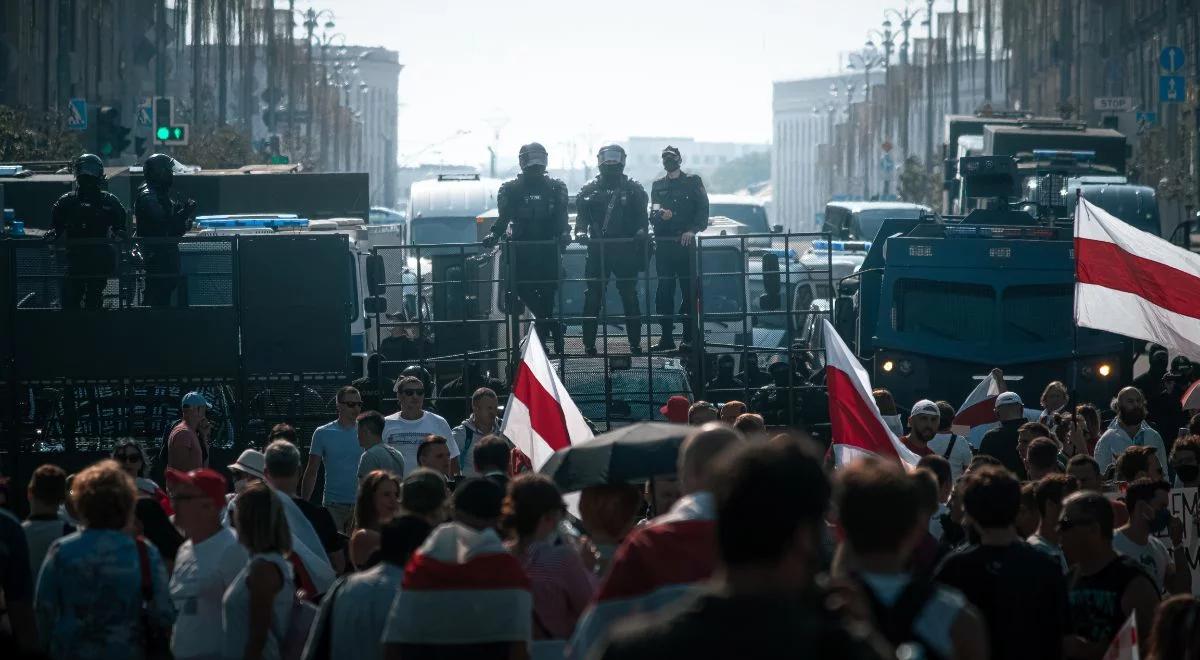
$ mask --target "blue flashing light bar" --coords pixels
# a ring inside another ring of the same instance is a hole
[[[833,252],[866,252],[870,250],[872,243],[868,241],[831,241],[820,240],[812,242],[812,251],[822,251],[829,250]]]
[[[266,228],[271,229],[303,229],[308,227],[309,219],[299,218],[291,214],[268,216],[264,215],[256,216],[217,215],[201,216],[196,219],[197,228],[204,229]]]
[[[994,238],[998,239],[1009,238],[1053,238],[1057,235],[1054,229],[1046,227],[1015,227],[980,225],[945,226],[945,237],[950,238]]]
[[[1096,157],[1096,152],[1093,150],[1062,150],[1034,149],[1033,153],[1036,160],[1073,160],[1076,162],[1092,162]]]

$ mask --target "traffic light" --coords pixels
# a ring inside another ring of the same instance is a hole
[[[96,134],[98,149],[101,155],[107,158],[119,156],[131,144],[128,136],[130,129],[120,125],[120,112],[116,107],[106,106],[98,109]]]
[[[188,125],[174,123],[173,116],[173,99],[169,97],[157,97],[154,101],[153,111],[154,139],[156,143],[170,145],[186,145],[188,141]]]

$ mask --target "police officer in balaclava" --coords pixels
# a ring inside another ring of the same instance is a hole
[[[72,167],[76,185],[75,189],[61,196],[52,207],[52,230],[46,237],[51,240],[66,241],[67,275],[64,283],[62,303],[64,309],[99,309],[103,307],[103,294],[109,277],[116,273],[116,253],[113,245],[101,242],[123,239],[126,228],[126,210],[117,197],[103,189],[106,179],[101,159],[93,154],[83,154],[74,160]],[[89,239],[86,244],[75,243],[82,239]]]
[[[587,283],[584,302],[583,342],[586,354],[596,355],[597,318],[610,274],[616,278],[616,285],[621,299],[630,352],[634,355],[641,355],[641,318],[636,286],[639,272],[645,269],[647,259],[648,197],[642,185],[623,174],[627,154],[620,145],[609,145],[600,149],[598,156],[599,175],[580,189],[577,199],[576,239],[588,245],[585,272]],[[612,321],[615,315],[609,311],[605,316]]]
[[[561,250],[570,240],[568,217],[568,191],[565,183],[546,174],[548,155],[544,147],[536,142],[522,146],[519,153],[520,174],[500,187],[497,198],[499,216],[485,242],[490,245],[502,239],[509,232],[508,271],[503,275],[513,277],[515,294],[537,320],[536,327],[542,341],[552,337],[555,354],[563,354],[563,327],[555,317],[555,303],[560,280]]]
[[[174,239],[181,237],[191,228],[196,212],[196,200],[172,198],[171,192],[175,162],[169,155],[158,153],[147,158],[143,165],[144,182],[138,191],[134,206],[137,237],[160,239],[140,245],[144,260],[146,275],[144,302],[150,306],[167,306],[179,282],[180,264],[178,245]]]

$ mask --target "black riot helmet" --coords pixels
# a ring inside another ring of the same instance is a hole
[[[400,375],[400,379],[407,377],[415,377],[421,380],[424,386],[426,398],[432,396],[431,387],[432,379],[430,373],[423,367],[417,364],[412,364],[405,368]]]
[[[105,178],[103,162],[98,156],[89,153],[85,153],[76,158],[73,163],[72,170],[77,182],[83,185],[99,185]]]
[[[609,177],[622,174],[626,161],[626,151],[619,145],[606,145],[600,149],[597,156],[599,169],[602,175]]]
[[[147,158],[143,164],[143,174],[147,183],[154,187],[164,188],[172,185],[175,162],[173,158],[166,154],[156,153]]]
[[[540,174],[545,172],[548,164],[548,155],[546,149],[539,143],[534,142],[521,146],[519,153],[519,165],[521,170],[527,174]]]

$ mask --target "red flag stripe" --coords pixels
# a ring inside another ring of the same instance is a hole
[[[996,397],[993,396],[977,402],[959,412],[953,419],[952,424],[957,425],[974,427],[992,422],[998,421],[995,411],[995,403]]]
[[[868,404],[864,401],[850,376],[839,369],[829,368],[826,372],[830,416],[834,442],[859,448],[879,455],[901,460],[888,435],[887,430],[876,417]]]
[[[521,361],[513,389],[513,395],[527,408],[531,427],[547,444],[554,451],[570,446],[570,440],[564,413],[558,400],[539,381],[526,362]]]
[[[403,583],[404,590],[461,590],[530,589],[529,580],[520,563],[514,556],[502,553],[482,555],[461,564],[441,561],[425,553],[415,553],[406,568]]]
[[[1129,253],[1114,243],[1086,238],[1075,238],[1077,280],[1083,284],[1090,284],[1127,293],[1138,296],[1163,309],[1191,318],[1200,319],[1200,277],[1165,264]]]

